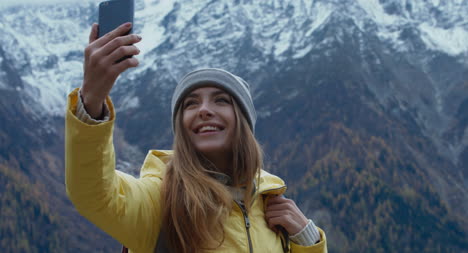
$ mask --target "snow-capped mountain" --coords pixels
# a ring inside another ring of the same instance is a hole
[[[314,35],[334,17],[348,19],[356,25],[360,31],[377,36],[381,43],[385,43],[400,52],[415,53],[422,51],[434,51],[457,57],[462,64],[467,64],[468,44],[468,24],[466,18],[468,7],[467,1],[380,1],[374,0],[342,1],[208,1],[147,1],[136,1],[135,30],[145,38],[138,46],[142,51],[140,67],[127,75],[133,79],[148,69],[158,69],[158,62],[173,69],[172,77],[176,80],[185,73],[184,69],[202,65],[238,65],[241,60],[235,58],[226,63],[215,52],[233,51],[238,42],[248,39],[263,57],[278,62],[305,57],[311,50],[327,46],[330,42]],[[61,115],[65,100],[64,96],[71,88],[80,84],[82,72],[82,52],[87,43],[90,24],[96,21],[96,3],[83,3],[12,7],[2,10],[2,19],[0,24],[2,49],[5,53],[1,60],[13,60],[15,68],[21,74],[24,84],[33,88],[30,95],[43,107],[43,113]],[[268,63],[247,59],[252,73]],[[422,45],[413,45],[407,33],[416,33]],[[159,55],[162,45],[171,46],[171,50]],[[3,82],[1,88],[7,88]],[[18,86],[9,88],[22,89]],[[210,39],[216,37],[216,42]]]
[[[331,237],[351,249],[333,248],[341,252],[352,252],[352,237],[341,227],[332,224],[337,218],[334,207],[328,209],[324,192],[335,191],[333,187],[316,190],[314,178],[324,177],[347,190],[341,176],[336,181],[324,176],[335,173],[324,169],[351,167],[360,175],[371,173],[373,177],[364,177],[370,182],[376,178],[403,199],[400,208],[417,206],[437,210],[434,206],[441,205],[440,212],[427,212],[428,219],[444,215],[445,206],[458,219],[456,223],[468,230],[466,211],[468,206],[468,2],[464,0],[439,1],[435,0],[410,1],[406,0],[291,0],[254,1],[202,0],[196,1],[136,0],[134,31],[144,38],[138,45],[140,66],[123,74],[113,89],[112,95],[118,113],[116,138],[121,168],[136,172],[146,150],[150,148],[171,148],[170,107],[171,94],[177,82],[185,73],[200,67],[222,67],[245,78],[251,84],[260,121],[257,134],[264,145],[269,158],[267,164],[275,172],[302,186],[289,188],[304,201],[303,207],[313,216],[323,218],[325,224],[331,227]],[[97,0],[72,3],[21,5],[0,9],[0,90],[3,100],[0,104],[0,117],[5,117],[0,129],[0,140],[12,141],[1,134],[3,130],[9,136],[23,132],[39,143],[41,139],[58,137],[60,143],[63,127],[61,123],[67,95],[72,89],[81,85],[83,55],[92,23],[97,21]],[[320,211],[304,195],[323,200]],[[8,161],[8,147],[0,145],[0,155]],[[20,144],[11,144],[19,151],[30,139],[26,139]],[[26,128],[16,127],[23,119],[28,121]],[[457,249],[464,248],[465,244],[456,242]],[[16,121],[7,121],[18,114]]]

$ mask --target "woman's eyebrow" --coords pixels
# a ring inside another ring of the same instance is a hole
[[[186,98],[196,98],[200,96],[196,93],[191,93],[189,94],[188,94]]]
[[[226,94],[224,95],[228,95],[228,93],[224,91],[220,90],[216,91],[214,91],[211,95],[213,96],[222,95]]]

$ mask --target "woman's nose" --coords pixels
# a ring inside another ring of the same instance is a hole
[[[208,119],[213,116],[213,112],[208,103],[202,103],[199,110],[199,116],[203,119]]]

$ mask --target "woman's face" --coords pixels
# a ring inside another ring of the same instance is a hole
[[[183,115],[183,126],[193,144],[197,150],[209,158],[215,158],[215,160],[226,157],[230,155],[236,120],[232,100],[230,95],[221,89],[214,87],[202,87],[196,89],[186,96],[182,103]]]

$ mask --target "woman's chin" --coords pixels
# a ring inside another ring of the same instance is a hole
[[[211,146],[205,145],[207,146],[201,146],[197,147],[197,151],[204,155],[207,158],[211,160],[213,159],[216,160],[226,158],[230,155],[231,155],[230,149],[229,149],[224,146],[216,145],[218,146],[209,145]]]

